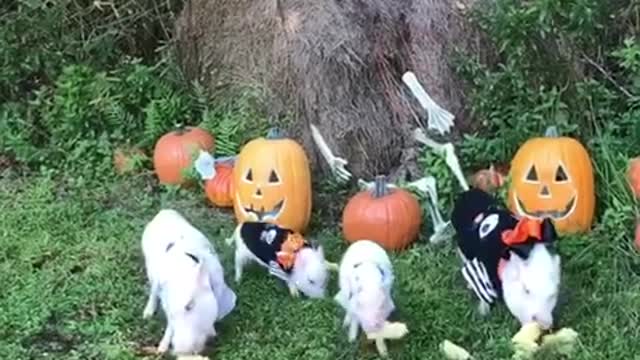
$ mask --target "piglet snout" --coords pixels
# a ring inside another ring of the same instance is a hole
[[[173,350],[174,354],[179,355],[190,355],[197,354],[203,351],[207,340],[207,336],[205,334],[195,333],[189,330],[176,328],[175,333],[173,339]]]
[[[540,314],[536,314],[532,316],[532,320],[533,322],[537,322],[544,330],[547,330],[551,328],[553,324],[553,320],[552,316],[548,315]]]
[[[364,319],[361,323],[361,325],[364,331],[368,333],[375,332],[380,330],[383,328],[385,320],[380,318],[376,318],[378,319]]]

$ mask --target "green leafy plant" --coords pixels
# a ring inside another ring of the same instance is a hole
[[[480,125],[477,130],[463,137],[459,145],[461,161],[465,167],[473,167],[477,164],[509,162],[518,147],[528,138],[539,136],[547,125],[556,125],[562,134],[574,137],[586,144],[592,156],[596,174],[598,219],[594,229],[594,234],[617,233],[628,242],[632,233],[635,204],[624,181],[627,160],[636,155],[640,145],[640,119],[638,109],[640,89],[640,45],[636,38],[640,24],[636,15],[640,7],[636,2],[627,1],[613,2],[603,0],[533,1],[498,0],[491,2],[481,2],[471,17],[484,31],[499,53],[496,59],[484,63],[470,54],[463,54],[455,59],[457,69],[470,85],[470,102],[474,116]],[[570,241],[582,241],[578,236]]]

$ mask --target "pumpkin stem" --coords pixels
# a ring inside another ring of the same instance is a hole
[[[388,183],[387,185],[386,176],[384,175],[378,175],[375,177],[373,191],[372,193],[374,198],[380,198],[385,196],[389,194]]]
[[[282,139],[286,138],[283,131],[279,128],[278,127],[274,127],[270,129],[269,129],[268,133],[266,137],[267,139],[271,139],[275,140],[278,139]]]
[[[177,122],[175,131],[177,135],[182,135],[187,132],[187,129],[184,123],[178,123]]]
[[[549,126],[546,130],[544,135],[546,136],[544,137],[559,137],[559,133],[556,126]]]

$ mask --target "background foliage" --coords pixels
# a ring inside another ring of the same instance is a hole
[[[143,148],[149,155],[158,138],[178,125],[199,125],[214,133],[218,142],[218,155],[233,155],[244,141],[265,132],[267,122],[256,110],[260,106],[258,94],[249,90],[226,99],[212,99],[196,84],[187,83],[179,70],[170,44],[172,23],[180,2],[174,1],[51,1],[3,1],[0,34],[0,153],[27,168],[59,170],[85,177],[101,176],[111,172],[111,154],[119,146]],[[250,128],[244,118],[253,120]]]

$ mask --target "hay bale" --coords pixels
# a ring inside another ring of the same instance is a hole
[[[296,120],[289,132],[303,143],[313,163],[324,166],[312,141],[308,125],[313,122],[325,137],[331,148],[350,162],[349,168],[355,176],[369,178],[378,173],[397,173],[398,168],[410,172],[410,178],[422,175],[416,168],[416,144],[409,135],[419,122],[427,121],[425,115],[400,80],[406,70],[413,70],[432,97],[441,105],[457,116],[456,123],[464,127],[467,120],[463,85],[450,68],[449,58],[455,47],[480,53],[481,36],[469,26],[460,12],[461,1],[424,0],[188,0],[177,22],[177,42],[182,65],[189,77],[199,80],[212,91],[223,84],[258,87],[266,90],[271,117],[293,112]]]

